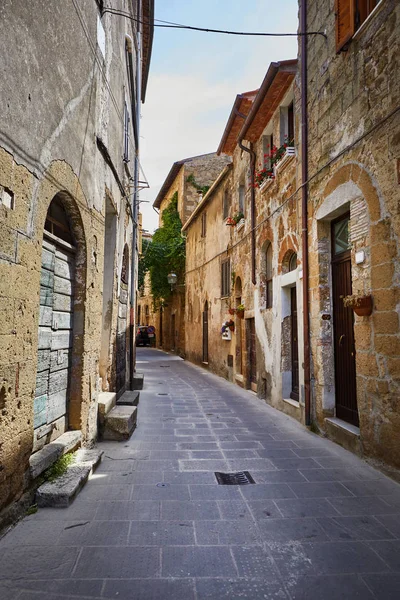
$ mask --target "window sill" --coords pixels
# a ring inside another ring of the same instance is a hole
[[[375,16],[381,11],[386,2],[385,0],[381,0],[372,11],[368,16],[366,19],[353,35],[352,40],[356,40],[363,35],[364,31],[368,28],[370,23]]]
[[[259,188],[260,191],[263,192],[270,187],[274,180],[275,182],[275,177],[271,178],[269,178],[263,181]]]
[[[285,154],[281,159],[275,166],[275,172],[277,173],[283,169],[295,156],[295,148],[293,147],[287,147],[286,150]]]
[[[283,398],[283,401],[288,404],[298,409],[299,407],[300,409],[300,405],[299,401],[294,400],[289,398]]]
[[[237,223],[236,227],[236,231],[240,231],[245,225],[245,219],[243,218]]]

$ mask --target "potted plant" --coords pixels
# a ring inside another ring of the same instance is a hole
[[[226,220],[226,225],[235,227],[243,218],[244,220],[244,215],[242,212],[238,212],[232,217],[228,217]]]
[[[371,315],[373,307],[371,295],[362,296],[354,295],[350,295],[343,298],[343,303],[345,307],[352,308],[355,313],[359,316],[367,316]]]
[[[236,311],[233,307],[229,307],[228,310],[228,311],[230,315],[234,315]]]
[[[227,321],[222,325],[221,332],[222,334],[229,330],[233,332],[235,327],[234,321],[231,319]]]
[[[239,318],[243,318],[244,316],[245,306],[243,304],[239,304],[236,309],[236,314]]]

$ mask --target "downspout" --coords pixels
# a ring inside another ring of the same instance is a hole
[[[140,113],[141,91],[142,65],[142,42],[141,38],[142,30],[140,18],[137,22],[137,46],[136,69],[136,106],[134,107],[136,110],[137,142],[135,146],[135,154],[132,210],[133,214],[131,269],[130,308],[130,389],[133,390],[135,365],[134,345],[135,335],[135,316],[136,294],[136,280],[135,275],[136,271],[137,251],[137,234],[138,212],[139,200],[138,196],[139,178],[139,165]],[[142,1],[138,0],[138,14],[142,15]]]
[[[308,233],[308,186],[306,183],[308,180],[308,130],[307,107],[307,35],[301,35],[301,152],[302,194],[301,198],[302,212],[302,251],[303,273],[303,326],[304,348],[304,390],[305,412],[305,425],[309,426],[311,422],[310,359],[310,328],[309,305],[309,278]],[[300,10],[300,33],[306,34],[307,29],[307,0],[302,0]]]
[[[250,142],[250,149],[244,146],[241,139],[239,139],[238,142],[239,147],[250,155],[250,166],[251,188],[251,262],[252,282],[255,286],[256,282],[256,234],[255,230],[256,222],[255,199],[255,192],[254,181],[255,171],[256,155],[252,147],[252,145]],[[239,116],[246,118],[237,111],[236,111]]]

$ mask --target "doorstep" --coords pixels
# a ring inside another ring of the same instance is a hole
[[[362,453],[362,447],[360,437],[360,430],[359,428],[336,417],[329,417],[325,419],[326,431],[330,439],[352,452],[361,455]]]

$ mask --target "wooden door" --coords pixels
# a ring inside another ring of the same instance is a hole
[[[296,286],[290,289],[291,295],[291,359],[292,379],[292,383],[290,397],[294,400],[299,401],[299,369],[298,346],[298,329],[297,306],[297,299]]]
[[[336,416],[354,425],[359,426],[359,419],[357,406],[356,383],[355,345],[354,337],[353,310],[343,305],[343,298],[352,293],[351,270],[351,260],[348,239],[348,215],[332,224],[333,253],[332,262],[333,324],[335,371]]]
[[[206,302],[204,308],[203,315],[203,339],[202,360],[203,362],[208,363],[208,302]]]
[[[72,350],[73,292],[73,286],[75,266],[74,254],[51,240],[43,239],[41,276],[38,357],[36,388],[34,402],[34,428],[42,430],[36,434],[40,437],[51,431],[53,422],[58,421],[57,429],[60,434],[68,428],[67,410],[68,406],[68,395]]]
[[[250,384],[257,384],[257,372],[256,349],[256,341],[255,322],[255,318],[250,318],[252,319],[247,319],[248,335],[248,348],[249,370],[249,378]]]

